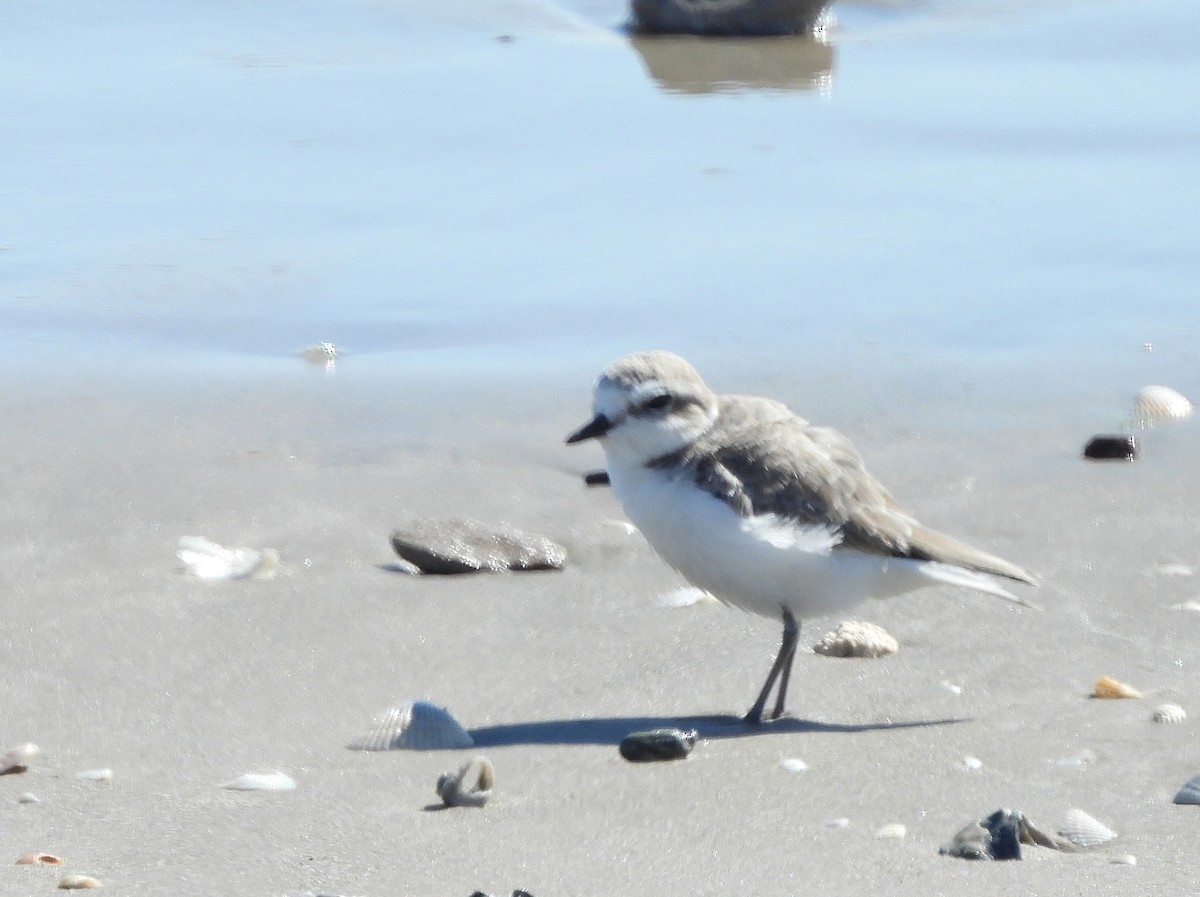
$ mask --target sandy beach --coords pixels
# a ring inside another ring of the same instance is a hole
[[[1134,464],[1084,462],[1083,443],[1125,425],[1137,389],[1162,382],[1198,398],[1195,135],[1184,84],[1195,83],[1197,13],[1191,2],[841,3],[829,43],[705,44],[628,38],[620,2],[424,4],[250,4],[236,12],[185,0],[153,8],[131,0],[105,10],[0,12],[11,137],[0,151],[0,318],[7,340],[0,452],[1,752],[32,741],[42,751],[27,771],[0,780],[0,893],[46,895],[64,874],[94,875],[108,894],[418,897],[712,894],[945,895],[1192,894],[1197,810],[1170,801],[1196,772],[1199,613],[1174,607],[1200,597],[1195,418],[1138,432],[1143,454]],[[717,606],[663,607],[662,597],[684,584],[624,522],[609,491],[581,483],[603,457],[562,439],[588,418],[594,376],[618,354],[661,346],[688,356],[717,391],[765,394],[852,436],[874,473],[925,522],[1020,564],[1039,577],[1035,611],[946,587],[856,610],[900,641],[894,657],[845,661],[810,652],[839,618],[805,624],[786,719],[754,731],[740,725],[778,646],[778,623]],[[406,522],[453,517],[508,523],[561,541],[569,558],[561,572],[434,578],[396,573],[388,533]],[[1079,855],[1028,847],[1023,862],[966,862],[937,852],[963,826],[1006,806],[1052,828],[1078,806],[1121,834],[1111,845]],[[448,707],[477,740],[471,751],[365,753],[346,749],[384,708],[420,698]],[[184,535],[280,553],[280,575],[268,581],[203,582],[180,573],[175,550]],[[440,809],[434,781],[478,753],[496,766],[496,794],[484,809]],[[631,765],[616,750],[627,732],[666,725],[697,729],[700,741],[686,761]],[[289,793],[242,793],[219,787],[241,773],[277,771],[296,780]],[[1102,674],[1136,686],[1141,700],[1091,700]],[[300,350],[325,339],[344,349],[331,371],[302,361]],[[1153,708],[1169,700],[1191,715],[1178,725],[1152,723]],[[11,865],[29,850],[63,857],[63,867]],[[904,839],[873,837],[897,823]]]

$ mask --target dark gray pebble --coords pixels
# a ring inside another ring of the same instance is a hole
[[[451,520],[418,522],[392,532],[391,541],[396,553],[426,574],[456,574],[480,572],[523,571],[561,569],[566,559],[566,549],[542,535],[526,533],[505,525],[491,527],[472,521]]]
[[[1021,844],[1040,846],[1058,850],[1074,852],[1080,850],[1079,846],[1060,836],[1048,833],[1021,812],[1007,809],[1000,809],[988,816],[967,825],[939,850],[939,854],[974,860],[1021,860]]]
[[[1131,435],[1102,435],[1093,437],[1084,448],[1084,457],[1093,460],[1116,460],[1131,461],[1136,459],[1138,450],[1135,438]]]
[[[712,0],[632,0],[633,28],[638,31],[650,33],[673,33],[722,36],[768,36],[801,34],[812,30],[830,0]]]
[[[626,736],[619,745],[619,750],[622,757],[631,762],[646,762],[681,759],[687,756],[693,748],[697,739],[696,730],[686,731],[675,728],[661,728],[631,733]]]
[[[1173,803],[1184,805],[1200,805],[1200,775],[1197,775],[1187,781],[1179,790],[1173,799]]]
[[[601,486],[610,486],[610,477],[606,470],[600,471],[589,472],[584,475],[584,481],[586,485],[590,487]]]

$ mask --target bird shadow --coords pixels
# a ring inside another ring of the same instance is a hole
[[[948,718],[929,720],[852,724],[848,723],[830,723],[786,717],[752,726],[733,714],[675,717],[634,716],[535,721],[504,724],[474,728],[468,731],[478,748],[523,745],[617,745],[632,732],[658,728],[694,729],[701,739],[716,740],[796,733],[824,734],[835,733],[848,734],[941,726],[971,722],[972,718]]]

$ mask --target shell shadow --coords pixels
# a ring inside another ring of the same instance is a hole
[[[848,734],[950,725],[971,722],[973,718],[951,718],[912,721],[856,724],[828,723],[787,717],[757,726],[746,725],[738,715],[710,715],[689,717],[655,717],[649,716],[607,717],[567,720],[548,720],[479,727],[468,730],[478,748],[523,745],[618,745],[630,732],[665,727],[695,729],[700,738],[713,740],[762,736],[777,734],[818,733],[841,733]]]

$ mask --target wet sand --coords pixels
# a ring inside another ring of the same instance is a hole
[[[777,646],[777,624],[720,607],[661,608],[658,598],[682,582],[625,529],[611,494],[582,486],[579,474],[600,464],[594,450],[561,447],[560,438],[585,416],[591,371],[578,368],[552,386],[515,376],[454,390],[394,370],[395,389],[348,359],[335,377],[305,369],[248,393],[236,382],[163,386],[100,382],[6,404],[3,565],[7,615],[0,728],[7,748],[28,739],[44,751],[29,773],[0,779],[8,851],[49,850],[116,893],[457,894],[525,888],[535,895],[728,891],[932,894],[984,887],[997,893],[1183,893],[1189,886],[1193,812],[1169,800],[1195,769],[1193,720],[1174,726],[1150,723],[1152,706],[1171,699],[1194,711],[1198,674],[1191,659],[1200,616],[1169,607],[1197,595],[1196,579],[1156,572],[1165,563],[1200,566],[1193,530],[1195,423],[1153,431],[1137,464],[1087,464],[1077,456],[1085,432],[1053,408],[1019,416],[1001,406],[978,431],[975,400],[954,387],[928,390],[921,414],[902,401],[865,423],[852,413],[820,417],[853,435],[875,472],[925,520],[1030,567],[1041,579],[1038,613],[948,588],[864,607],[855,616],[884,625],[902,644],[899,655],[875,661],[834,660],[807,651],[838,619],[806,626],[791,695],[795,718],[751,732],[734,722],[750,703]],[[509,522],[559,538],[571,552],[561,573],[423,579],[390,572],[389,529],[411,518],[456,515]],[[384,707],[418,697],[444,704],[475,734],[498,771],[498,793],[484,810],[433,810],[435,778],[476,752],[361,754],[344,748]],[[1019,808],[1049,827],[1077,805],[1122,833],[1113,849],[1072,856],[1028,848],[1025,863],[975,864],[939,857],[936,849],[968,821],[1003,806]],[[177,573],[173,550],[182,534],[281,551],[283,575],[269,582],[201,583]],[[698,727],[703,739],[686,762],[632,766],[615,749],[627,731],[673,723]],[[296,778],[295,793],[246,795],[217,788],[241,772],[275,770]],[[845,409],[872,408],[879,386],[854,380],[821,396]],[[1131,682],[1145,699],[1105,703],[1086,697],[1101,673]],[[41,894],[60,870],[9,866],[7,890]],[[875,841],[872,832],[896,821],[909,829],[904,841]],[[78,770],[112,767],[111,785],[75,781]],[[774,393],[801,409],[808,383]],[[1086,749],[1097,757],[1086,769],[1057,763]],[[1114,851],[1138,856],[1136,868],[1108,864]],[[778,766],[791,756],[809,765],[798,775]],[[428,427],[430,395],[444,408]]]

